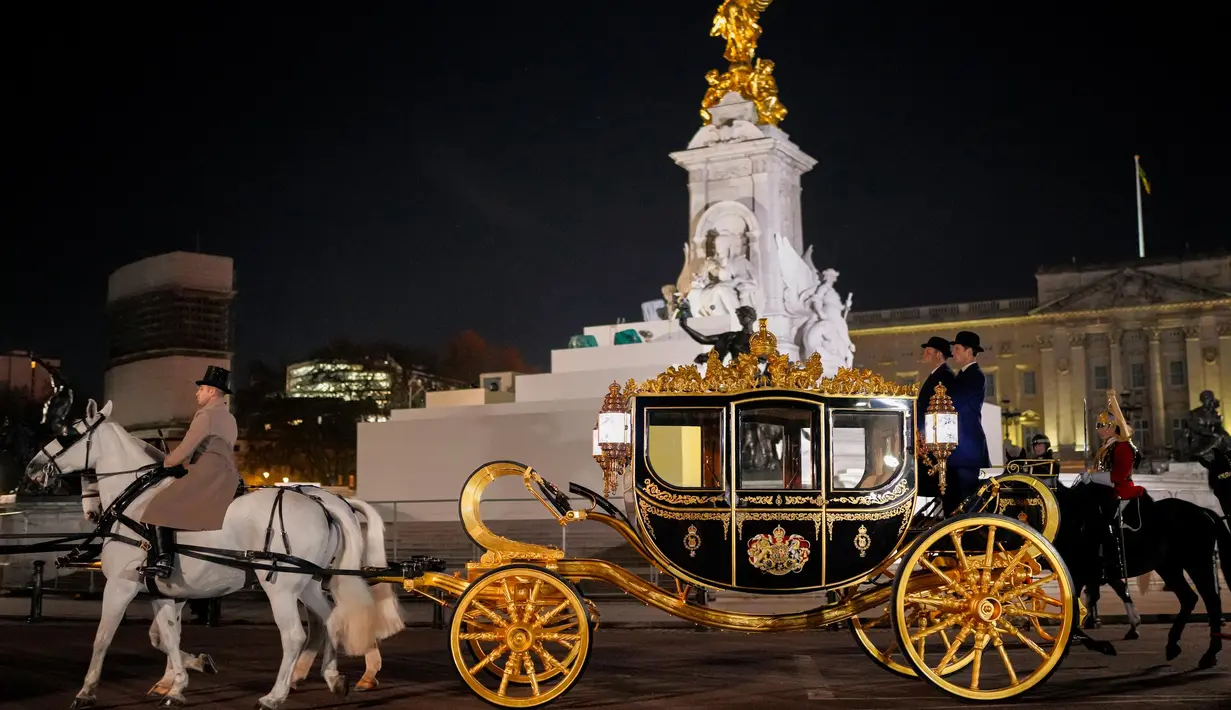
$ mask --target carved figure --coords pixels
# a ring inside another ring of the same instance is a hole
[[[754,67],[753,63],[757,43],[762,31],[758,21],[760,14],[771,4],[773,0],[724,0],[714,18],[710,34],[728,40],[724,56],[730,63],[728,71],[720,74],[717,70],[710,70],[705,77],[709,86],[703,98],[700,113],[704,125],[711,125],[713,118],[708,109],[717,105],[727,93],[736,92],[756,106],[759,124],[777,125],[788,113],[779,100],[776,82],[772,75],[773,61],[757,59]]]
[[[822,274],[821,282],[805,301],[810,318],[800,330],[800,344],[803,352],[820,353],[822,361],[834,370],[843,367],[851,367],[853,361],[854,345],[850,338],[846,319],[853,303],[853,295],[848,293],[847,300],[843,302],[834,287],[839,273],[833,269],[826,269]]]
[[[1181,441],[1179,447],[1186,456],[1196,461],[1207,462],[1212,459],[1215,452],[1231,453],[1231,437],[1224,428],[1222,418],[1218,412],[1220,404],[1211,390],[1205,390],[1199,396],[1201,405],[1188,413],[1186,420],[1188,434]]]
[[[750,64],[756,52],[756,44],[763,30],[758,23],[759,15],[772,4],[773,0],[724,0],[714,16],[710,35],[714,37],[723,37],[728,41],[724,56],[732,64]]]
[[[719,364],[723,362],[730,356],[734,361],[741,354],[751,354],[752,325],[757,321],[756,311],[752,307],[743,306],[736,309],[735,313],[742,327],[742,330],[710,335],[703,335],[686,324],[689,314],[687,308],[681,309],[679,320],[682,329],[697,343],[714,346],[713,353],[717,355]],[[706,364],[709,360],[711,354],[700,354],[693,360],[698,364]]]

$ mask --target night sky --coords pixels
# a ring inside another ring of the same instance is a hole
[[[129,7],[127,3],[35,3],[6,35],[16,83],[4,164],[11,197],[0,284],[0,348],[30,348],[65,361],[66,374],[87,386],[100,386],[105,357],[105,292],[108,273],[129,261],[177,249],[230,255],[237,267],[237,363],[298,357],[335,336],[437,345],[462,328],[474,328],[493,342],[516,345],[538,367],[585,326],[639,319],[639,306],[678,276],[688,217],[686,173],[667,157],[695,133],[707,69],[726,69],[723,40],[707,36],[717,0],[642,2],[402,2],[385,3],[178,3]],[[1225,27],[1171,3],[1103,5],[1089,12],[1058,4],[837,2],[778,0],[764,13],[758,55],[772,59],[788,115],[781,128],[820,164],[804,178],[803,224],[818,266],[840,269],[839,289],[855,291],[855,310],[1029,295],[1039,264],[1133,259],[1137,241],[1132,155],[1139,152],[1154,191],[1145,206],[1147,252],[1151,257],[1213,250],[1230,242],[1231,151]]]

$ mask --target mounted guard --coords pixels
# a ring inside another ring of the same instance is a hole
[[[234,498],[239,477],[234,457],[234,448],[238,432],[237,422],[228,409],[224,397],[231,394],[229,370],[209,365],[203,378],[195,383],[198,387],[195,396],[199,407],[182,441],[163,461],[163,467],[177,479],[155,496],[137,520],[157,528],[154,553],[155,561],[141,570],[144,575],[167,579],[173,569],[176,530],[204,531],[221,529],[228,508]]]
[[[1102,443],[1096,455],[1096,471],[1083,474],[1081,484],[1072,489],[1079,495],[1091,529],[1097,532],[1103,543],[1103,554],[1118,579],[1124,579],[1125,570],[1123,546],[1117,522],[1125,501],[1149,499],[1144,488],[1132,482],[1132,472],[1141,463],[1141,454],[1131,439],[1133,431],[1124,418],[1114,391],[1108,390],[1108,408],[1097,416],[1096,429]]]

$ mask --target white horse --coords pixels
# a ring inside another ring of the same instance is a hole
[[[356,516],[345,501],[321,490],[318,501],[288,492],[283,497],[280,515],[271,515],[278,491],[264,488],[236,499],[229,507],[222,530],[178,533],[180,544],[239,551],[264,549],[267,525],[273,525],[270,550],[291,554],[319,567],[359,570],[377,543],[383,559],[383,526],[374,510],[364,504],[369,523],[366,541]],[[379,607],[364,579],[351,575],[332,575],[329,585],[336,605],[331,609],[321,586],[308,575],[283,570],[270,578],[263,572],[256,575],[268,598],[282,638],[283,658],[273,690],[259,700],[259,707],[274,709],[284,704],[307,637],[299,619],[298,602],[302,600],[312,615],[326,621],[322,658],[323,676],[334,693],[345,693],[347,685],[336,669],[335,644],[352,656],[374,650],[377,640],[401,629],[400,611],[390,591]],[[112,409],[109,401],[101,410],[90,400],[85,418],[71,427],[76,439],[65,446],[54,440],[31,461],[25,473],[42,484],[54,472],[65,473],[95,470],[98,482],[98,498],[82,497],[87,517],[107,508],[136,477],[136,471],[156,463],[161,454],[106,419]],[[186,662],[193,658],[180,650],[180,616],[185,599],[219,597],[244,588],[246,571],[180,554],[172,576],[155,584],[163,597],[152,598],[157,633],[150,640],[169,656],[163,706],[177,707],[186,703],[182,693],[187,686]],[[147,584],[138,571],[147,559],[144,549],[110,538],[101,551],[102,570],[107,579],[100,622],[87,675],[72,707],[82,708],[94,705],[104,657],[127,606]],[[170,478],[138,497],[125,512],[130,517],[138,517],[156,491],[169,483]],[[111,530],[126,537],[140,539],[139,533],[118,522]],[[336,527],[323,514],[322,505],[329,510]]]

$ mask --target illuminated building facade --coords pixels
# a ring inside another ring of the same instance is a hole
[[[1037,297],[851,313],[847,323],[856,346],[855,365],[903,382],[922,381],[927,375],[918,363],[921,346],[932,334],[951,339],[960,329],[978,332],[985,350],[978,358],[987,379],[987,401],[1000,404],[1007,417],[1003,425],[1010,442],[1021,446],[1036,433],[1045,433],[1059,452],[1079,457],[1098,442],[1091,421],[1106,404],[1106,389],[1118,392],[1139,444],[1148,453],[1161,456],[1172,444],[1188,411],[1198,405],[1200,392],[1211,389],[1226,407],[1231,403],[1231,256],[1171,261],[1138,260],[1131,263],[1044,269],[1036,273]]]
[[[287,368],[286,381],[286,393],[292,397],[335,398],[350,401],[371,400],[380,411],[386,413],[392,408],[403,370],[396,362],[385,360],[370,364],[331,359],[306,361],[293,364]]]

